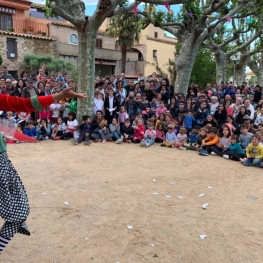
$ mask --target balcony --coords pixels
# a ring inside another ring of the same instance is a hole
[[[31,34],[34,35],[49,37],[49,26],[48,22],[46,23],[39,23],[28,19],[24,20],[21,20],[13,19],[13,27],[10,27],[6,26],[2,29],[1,27],[1,30],[9,31],[17,33]]]

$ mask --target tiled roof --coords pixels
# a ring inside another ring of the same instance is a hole
[[[35,3],[31,3],[31,7],[34,8],[44,8],[45,10],[46,6],[43,4]]]
[[[64,22],[52,21],[51,24],[62,26],[68,27],[75,28],[75,26],[73,24]]]
[[[147,39],[150,40],[163,43],[168,44],[175,45],[177,41],[176,42],[176,38],[174,41],[165,40],[157,38],[155,38],[147,36]]]
[[[247,72],[246,75],[251,76],[255,76],[255,74],[251,71],[252,72]]]
[[[36,39],[45,40],[51,41],[54,39],[47,37],[39,36],[31,34],[26,34],[13,32],[5,31],[0,30],[0,34],[14,36],[24,37],[28,38],[32,38]]]

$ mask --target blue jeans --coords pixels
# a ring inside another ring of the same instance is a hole
[[[113,136],[116,140],[120,139],[120,137],[117,132],[113,132]]]
[[[263,165],[261,163],[261,159],[257,158],[250,158],[246,160],[243,162],[244,167],[245,166],[254,166],[263,168]]]
[[[150,139],[145,139],[144,142],[147,146],[150,146],[154,144],[154,140]]]

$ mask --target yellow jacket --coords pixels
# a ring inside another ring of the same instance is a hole
[[[263,157],[263,146],[259,144],[257,146],[253,146],[251,142],[246,149],[246,154],[247,158],[255,158],[262,159]]]

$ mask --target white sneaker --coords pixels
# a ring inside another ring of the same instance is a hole
[[[142,140],[142,142],[140,142],[140,146],[143,147],[145,146],[145,144]]]
[[[122,142],[122,141],[123,140],[119,139],[114,143],[119,144],[123,143]]]
[[[229,155],[223,155],[223,158],[228,159],[229,159]]]
[[[215,155],[213,156],[218,155],[216,153],[212,151],[211,154],[211,155]]]

